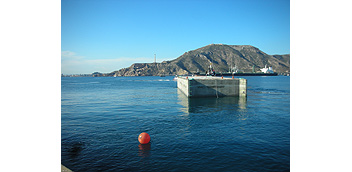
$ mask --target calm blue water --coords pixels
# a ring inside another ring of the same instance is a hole
[[[172,77],[89,77],[61,78],[62,85],[61,146],[61,154],[62,164],[74,171],[289,171],[290,163],[290,78],[286,76],[267,77],[252,76],[246,77],[248,85],[248,98],[225,97],[221,98],[194,98],[190,99],[178,91],[176,84]],[[140,145],[137,138],[141,132],[148,132],[151,137],[151,143],[147,145]]]

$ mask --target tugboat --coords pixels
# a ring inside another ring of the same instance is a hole
[[[206,70],[206,76],[215,76],[216,75],[215,71],[212,66],[212,63],[210,63],[210,67],[209,65],[207,72]]]

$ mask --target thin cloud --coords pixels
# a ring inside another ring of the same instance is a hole
[[[78,60],[83,59],[83,56],[78,56],[75,52],[69,51],[62,51],[61,54],[61,59],[62,61],[67,60]]]
[[[123,57],[111,59],[103,59],[105,58],[99,59],[88,59],[83,56],[81,56],[74,52],[70,51],[62,51],[61,54],[61,70],[63,74],[84,74],[96,72],[108,73],[111,72],[124,68],[128,67],[134,63],[143,63],[152,62],[153,58],[141,57],[135,58],[127,57]]]

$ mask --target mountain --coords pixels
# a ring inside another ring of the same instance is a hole
[[[230,68],[235,66],[243,72],[252,72],[254,65],[254,70],[257,72],[266,65],[272,67],[275,72],[280,73],[290,73],[290,54],[282,55],[268,55],[252,45],[235,45],[215,44],[211,44],[185,53],[179,57],[173,60],[160,63],[136,63],[127,68],[112,72],[108,76],[147,76],[170,75],[182,75],[194,73],[198,71],[204,73],[211,62],[216,72],[228,72]]]

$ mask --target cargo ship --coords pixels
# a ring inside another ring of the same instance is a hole
[[[229,73],[222,73],[224,74],[220,73],[215,76],[276,76],[279,74],[275,72],[273,73],[231,73],[233,74]]]
[[[223,72],[225,73],[220,72],[216,72],[213,68],[211,64],[210,64],[206,73],[201,73],[197,72],[193,74],[195,75],[202,76],[276,76],[279,74],[275,72],[274,72],[272,68],[272,67],[267,68],[266,64],[265,67],[261,69],[260,68],[261,72],[257,73],[254,72],[254,71],[251,73],[246,73],[242,72],[236,68],[236,66],[234,67],[233,72]]]

